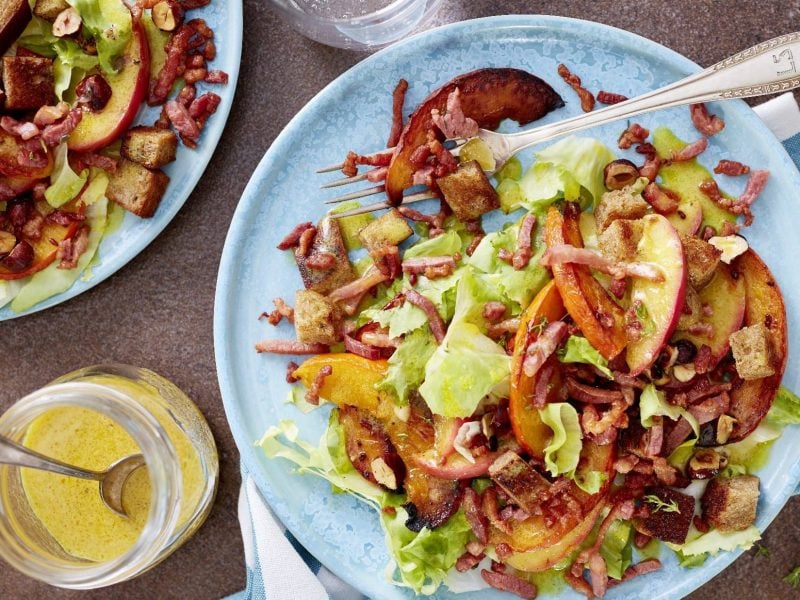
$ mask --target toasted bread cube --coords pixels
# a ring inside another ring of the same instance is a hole
[[[460,165],[456,171],[436,180],[445,200],[457,218],[462,221],[472,221],[477,219],[483,214],[499,208],[499,196],[477,161],[470,161]]]
[[[60,13],[71,6],[65,0],[36,0],[34,8],[34,14],[39,17],[48,21],[53,22]]]
[[[636,251],[642,233],[643,225],[640,220],[619,219],[611,222],[607,228],[602,232],[598,238],[599,251],[607,258],[614,261],[631,261],[635,259]]]
[[[317,343],[331,345],[339,341],[341,337],[339,332],[342,316],[336,305],[325,296],[312,290],[301,289],[295,293],[294,323],[297,337],[300,342],[312,344]]]
[[[729,340],[735,361],[736,369],[740,377],[745,380],[759,379],[773,375],[775,371],[772,362],[772,357],[770,333],[766,326],[762,323],[758,323],[743,328],[731,334]]]
[[[702,289],[712,278],[720,260],[721,252],[716,248],[707,242],[697,237],[684,234],[680,234],[687,266],[687,282],[697,290]]]
[[[497,485],[505,491],[513,502],[530,514],[534,514],[542,499],[543,494],[547,492],[552,484],[514,451],[508,451],[495,460],[489,468],[489,476]]]
[[[724,478],[718,477],[710,481],[701,500],[702,515],[705,522],[723,532],[738,531],[745,529],[755,523],[759,491],[759,478],[751,475],[743,475],[730,478]]]
[[[604,232],[614,220],[623,219],[634,220],[642,218],[648,213],[649,205],[639,194],[632,194],[630,186],[626,186],[625,188],[604,193],[594,212],[598,234]]]
[[[3,68],[2,79],[6,97],[5,108],[11,111],[20,111],[37,110],[41,107],[55,102],[54,77],[53,63],[52,59],[41,57],[28,57],[6,56],[3,59]]]
[[[342,286],[356,279],[356,274],[349,260],[338,220],[331,217],[324,217],[317,226],[317,231],[310,250],[305,257],[295,252],[295,258],[305,287],[325,295]],[[314,267],[314,259],[319,259],[324,255],[330,255],[334,258],[333,265],[329,268],[322,269]]]
[[[166,189],[170,179],[166,174],[159,170],[151,170],[139,164],[123,158],[119,163],[117,170],[111,175],[106,193],[107,197],[129,211],[140,217],[147,218],[153,215]]]
[[[364,246],[369,250],[385,246],[394,246],[398,245],[413,234],[413,230],[399,212],[395,209],[391,209],[390,211],[370,223],[359,231],[359,238]]]
[[[634,525],[637,531],[644,534],[670,543],[681,544],[685,542],[694,515],[695,501],[694,497],[687,495],[665,486],[654,486],[646,488],[644,498],[645,504],[650,510],[650,516],[635,520]]]
[[[147,126],[139,126],[128,130],[123,139],[120,152],[123,157],[140,164],[150,169],[160,168],[175,160],[178,141],[176,134],[170,129],[165,129]]]
[[[23,32],[31,19],[31,12],[28,0],[3,0],[0,4],[0,55],[3,55],[14,43]]]

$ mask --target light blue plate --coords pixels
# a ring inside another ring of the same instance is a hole
[[[40,311],[70,299],[97,285],[123,267],[157,237],[176,215],[199,181],[217,146],[229,115],[238,78],[242,43],[242,0],[213,0],[209,6],[191,12],[192,18],[203,18],[213,30],[218,54],[210,67],[225,71],[230,77],[227,85],[200,85],[197,92],[213,91],[221,96],[221,103],[204,128],[197,149],[193,150],[179,144],[176,161],[163,169],[171,178],[169,186],[154,216],[144,220],[126,211],[121,227],[103,238],[99,247],[98,262],[92,266],[92,276],[86,282],[80,278],[65,292],[51,297],[27,310],[19,313],[12,311],[9,306],[0,309],[0,321],[6,320]],[[135,123],[152,124],[157,118],[161,107],[150,108],[143,104]]]
[[[284,401],[289,387],[284,380],[287,357],[256,355],[253,344],[264,337],[293,337],[292,327],[283,324],[277,330],[256,319],[279,295],[290,301],[301,282],[293,260],[274,247],[297,222],[319,219],[324,213],[323,195],[318,188],[324,177],[314,175],[314,169],[344,156],[348,149],[378,150],[385,141],[390,123],[391,92],[400,76],[411,82],[406,106],[414,107],[432,90],[459,73],[486,66],[517,66],[542,76],[560,92],[569,105],[541,121],[549,122],[579,113],[577,97],[556,75],[557,63],[564,62],[580,75],[590,90],[604,89],[633,96],[676,80],[698,69],[697,65],[666,48],[635,35],[595,23],[544,16],[512,16],[464,22],[418,35],[366,59],[326,87],[291,121],[266,154],[247,187],[233,219],[221,261],[216,298],[214,330],[218,374],[228,419],[245,465],[280,518],[305,547],[328,568],[374,599],[407,598],[411,594],[386,583],[382,574],[388,557],[375,513],[347,495],[333,495],[328,485],[317,478],[293,474],[285,460],[268,461],[254,445],[266,429],[283,418],[296,419],[306,439],[317,442],[327,421],[326,409],[305,416]],[[800,175],[779,142],[743,102],[732,102],[711,107],[728,123],[701,158],[710,167],[725,155],[771,171],[770,183],[755,207],[757,218],[747,237],[769,263],[785,292],[791,335],[791,355],[797,356],[798,323],[800,272],[786,256],[789,248],[797,248],[796,190],[800,189]],[[666,568],[611,590],[609,598],[675,599],[685,595],[712,578],[739,555],[727,552],[707,561],[703,567],[686,571],[678,567],[671,551],[661,552]],[[792,438],[798,434],[793,428],[775,444],[770,464],[759,473],[763,483],[757,525],[763,529],[773,520],[800,480],[800,447]],[[686,139],[697,139],[685,107],[639,118],[646,128],[665,123]],[[613,147],[624,122],[590,132]],[[797,391],[800,371],[790,360],[784,383]],[[462,598],[499,598],[505,595],[489,590],[457,597]],[[578,598],[571,590],[564,590],[563,598]],[[735,194],[741,190],[726,181],[726,187]],[[454,597],[444,592],[436,597]]]

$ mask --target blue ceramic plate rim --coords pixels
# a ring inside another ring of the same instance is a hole
[[[70,288],[39,303],[24,311],[14,313],[9,306],[0,308],[0,321],[8,320],[42,311],[71,299],[99,284],[123,267],[149,245],[167,226],[177,214],[198,184],[219,143],[230,113],[239,74],[243,33],[243,0],[213,0],[212,4],[192,13],[194,17],[205,18],[217,37],[218,57],[211,63],[213,68],[225,71],[230,78],[225,86],[209,86],[207,90],[217,92],[221,97],[220,105],[205,127],[197,149],[193,150],[179,144],[178,161],[184,156],[190,156],[187,170],[179,173],[181,180],[177,180],[174,164],[164,169],[174,179],[154,216],[146,221],[126,212],[121,226],[103,238],[98,250],[99,262],[91,267],[91,277],[84,281],[81,276]],[[152,109],[143,105],[134,123],[154,122],[160,107]],[[137,229],[133,239],[127,239],[119,246],[119,238],[129,232],[131,225]]]
[[[554,16],[530,15],[490,17],[452,24],[421,33],[385,49],[357,64],[320,91],[287,125],[263,157],[244,192],[233,218],[222,254],[216,292],[214,318],[214,338],[217,372],[227,418],[241,455],[244,473],[249,475],[282,521],[288,522],[299,504],[276,496],[268,477],[260,463],[265,457],[255,444],[256,440],[248,432],[242,404],[250,394],[236,395],[237,383],[233,375],[230,362],[238,353],[252,351],[250,347],[235,347],[229,333],[231,319],[249,319],[251,315],[236,314],[237,280],[240,243],[262,198],[256,194],[260,182],[268,179],[274,166],[283,159],[286,152],[297,136],[305,135],[300,122],[314,113],[317,105],[337,95],[353,78],[391,56],[402,57],[403,50],[423,41],[444,43],[466,31],[491,30],[502,32],[521,27],[558,30],[568,28],[574,31],[581,28],[588,33],[617,36],[616,42],[633,52],[657,55],[671,66],[688,73],[696,72],[701,67],[674,51],[633,33],[598,23]],[[326,552],[322,540],[307,530],[300,530],[289,525],[289,529],[306,549],[330,570],[361,591],[374,597],[385,597],[389,590],[381,575],[362,573],[338,557]],[[661,591],[659,598],[680,598],[694,590],[720,572],[742,554],[741,549],[711,557],[702,567],[680,571],[680,577],[670,581],[671,589]],[[749,131],[774,142],[772,159],[791,185],[800,186],[800,175],[784,148],[759,118],[742,101],[734,101],[731,109]],[[763,531],[776,516],[800,482],[800,460],[782,478],[783,485],[765,509],[760,508],[757,526]],[[391,588],[393,598],[407,597],[397,588]],[[567,589],[560,597],[579,597]],[[496,593],[488,592],[480,598],[494,598]]]

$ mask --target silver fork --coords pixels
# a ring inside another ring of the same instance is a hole
[[[700,72],[648,93],[602,109],[550,124],[519,132],[506,134],[480,129],[476,137],[486,143],[493,155],[498,169],[515,154],[530,146],[591,127],[628,118],[644,113],[676,106],[711,101],[750,97],[782,92],[800,87],[800,33],[794,32],[765,41],[731,56]],[[325,203],[335,203],[369,196],[384,191],[383,185],[370,188],[328,200]],[[390,207],[387,202],[379,202],[334,215],[340,217],[370,212]],[[326,188],[349,184],[365,179],[365,174],[340,179],[322,186]],[[403,204],[434,198],[432,193],[419,193],[404,196]],[[451,140],[454,156],[468,139]],[[342,168],[340,164],[319,169],[318,173],[333,171]]]

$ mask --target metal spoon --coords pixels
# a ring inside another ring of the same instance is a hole
[[[98,481],[100,496],[108,508],[123,517],[128,517],[122,503],[122,494],[125,483],[130,475],[145,464],[142,454],[129,455],[112,464],[105,472],[94,471],[73,466],[45,456],[14,442],[0,435],[0,464],[6,464],[42,470],[83,479]]]

